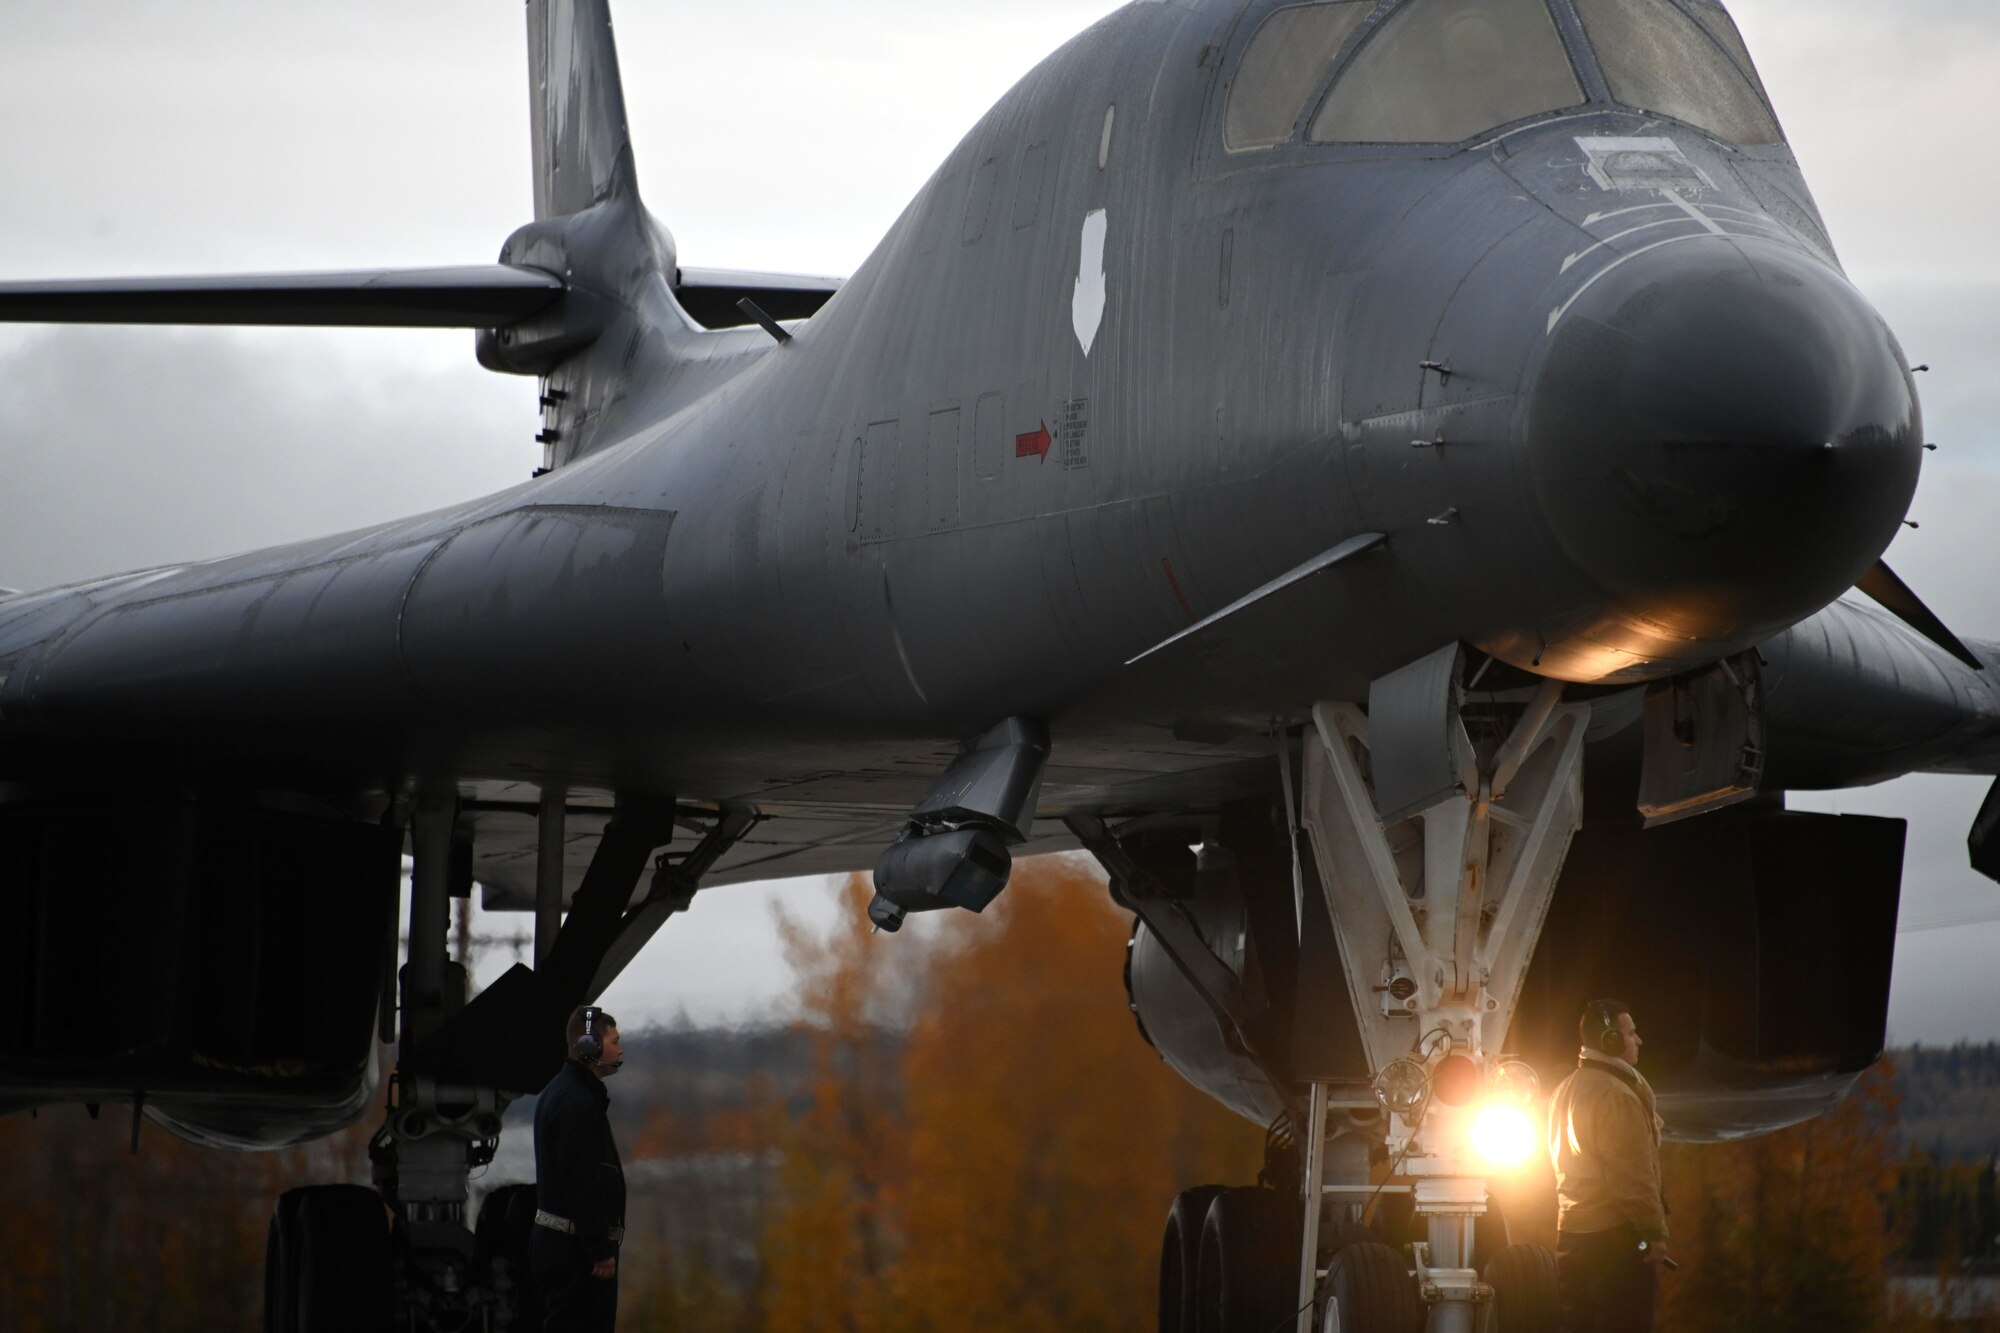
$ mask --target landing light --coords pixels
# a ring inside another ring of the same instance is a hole
[[[1494,1068],[1489,1078],[1489,1092],[1493,1099],[1525,1107],[1533,1104],[1540,1095],[1540,1080],[1534,1069],[1523,1060],[1512,1057],[1503,1057]]]
[[[1472,1146],[1480,1158],[1495,1168],[1510,1169],[1524,1164],[1536,1151],[1539,1136],[1533,1119],[1525,1108],[1513,1103],[1493,1102],[1483,1107],[1476,1116],[1471,1131]]]
[[[1408,1118],[1421,1104],[1429,1091],[1429,1074],[1423,1066],[1409,1059],[1399,1059],[1391,1063],[1378,1074],[1373,1082],[1373,1092],[1385,1110]]]

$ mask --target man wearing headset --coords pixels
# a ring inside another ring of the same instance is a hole
[[[534,1276],[543,1300],[546,1333],[598,1333],[615,1325],[617,1256],[622,1241],[626,1187],[607,1115],[608,1095],[603,1081],[621,1067],[623,1054],[615,1018],[592,1005],[574,1009],[566,1025],[568,1060],[541,1093],[535,1111],[537,1210],[530,1252]]]
[[[1580,1024],[1582,1043],[1578,1068],[1557,1088],[1551,1100],[1547,1142],[1558,1185],[1558,1279],[1563,1333],[1651,1333],[1659,1267],[1666,1262],[1667,1228],[1659,1165],[1660,1121],[1652,1088],[1635,1068],[1642,1043],[1627,1004],[1614,1000],[1595,1000],[1586,1005]]]

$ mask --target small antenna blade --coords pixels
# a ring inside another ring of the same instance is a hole
[[[760,326],[781,345],[792,341],[792,335],[779,324],[750,298],[744,297],[737,302],[737,308]]]

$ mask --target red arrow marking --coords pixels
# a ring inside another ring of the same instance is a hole
[[[1044,420],[1036,432],[1016,436],[1016,457],[1040,456],[1045,462],[1052,438]]]
[[[1163,556],[1161,562],[1165,575],[1174,596],[1190,622],[1193,623],[1196,619],[1195,613],[1176,576],[1170,558]]]

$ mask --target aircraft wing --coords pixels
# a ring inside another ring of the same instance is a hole
[[[923,792],[907,772],[862,772],[786,784],[727,804],[756,813],[756,824],[723,852],[701,879],[703,890],[743,882],[870,870],[907,824],[910,806]],[[1081,845],[1063,818],[1068,809],[1116,806],[1127,816],[1185,808],[1198,791],[1208,800],[1253,794],[1267,786],[1273,764],[1268,736],[1251,735],[1227,741],[1182,742],[1161,734],[1148,740],[1151,769],[1117,767],[1129,760],[1081,740],[1045,770],[1040,809],[1023,843],[1012,849],[1017,858],[1076,849]],[[535,900],[539,792],[532,783],[483,783],[462,790],[460,810],[473,846],[473,877],[482,887],[481,906],[488,911],[532,911]],[[571,793],[564,828],[564,903],[579,887],[614,806],[609,793]],[[682,808],[687,816],[668,851],[678,856],[694,847],[715,806],[700,803]],[[634,892],[635,902],[649,890],[649,877],[642,877]]]
[[[759,803],[760,821],[719,859],[714,871],[703,878],[704,888],[753,880],[840,873],[872,867],[882,848],[894,841],[908,815],[905,810]],[[522,789],[520,801],[480,801],[468,814],[473,825],[474,877],[482,888],[481,905],[486,911],[531,911],[535,903],[537,820],[532,789]],[[611,811],[610,799],[588,802],[572,801],[565,827],[564,900],[566,904],[581,882]],[[695,842],[693,833],[682,833],[670,850],[685,851]],[[634,897],[644,897],[650,880],[642,876]]]

